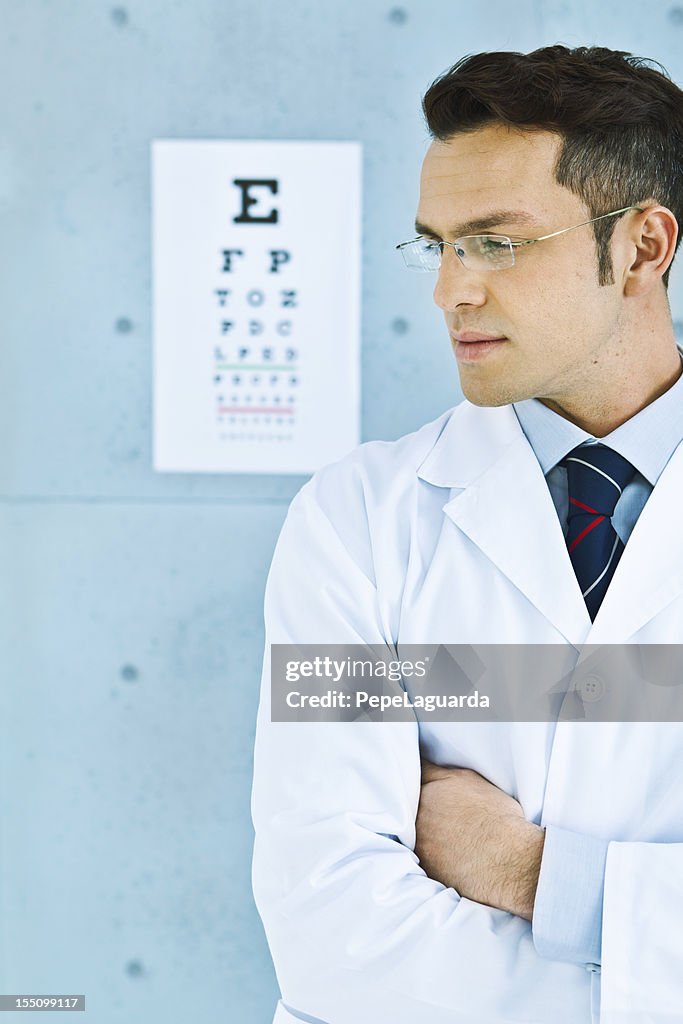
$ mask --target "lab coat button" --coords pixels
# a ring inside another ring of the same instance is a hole
[[[593,974],[598,973],[596,974],[601,974],[601,969],[600,965],[592,963],[587,963],[585,967],[587,971]]]
[[[603,681],[598,677],[593,675],[589,675],[580,680],[577,689],[580,696],[585,702],[595,702],[600,700],[603,696],[605,687]]]

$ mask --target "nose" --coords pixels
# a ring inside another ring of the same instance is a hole
[[[436,305],[445,312],[454,311],[458,306],[465,305],[482,306],[486,301],[486,291],[479,273],[467,269],[461,262],[451,245],[443,245],[441,263],[433,295]]]

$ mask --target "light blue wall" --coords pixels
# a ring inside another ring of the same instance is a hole
[[[265,574],[287,503],[305,478],[155,474],[151,468],[150,204],[149,147],[151,138],[357,139],[364,143],[363,438],[393,438],[425,422],[459,399],[457,375],[428,277],[404,273],[391,246],[409,235],[416,208],[419,167],[427,142],[419,100],[432,79],[465,52],[496,48],[529,49],[548,42],[600,43],[658,58],[682,81],[683,7],[668,3],[506,0],[423,0],[398,6],[376,0],[145,0],[117,6],[92,0],[0,0],[0,266],[2,286],[0,366],[0,870],[0,992],[86,993],[89,1024],[171,1024],[269,1021],[277,988],[250,889],[249,787],[262,638],[261,606]],[[682,321],[681,267],[671,276],[674,317]]]

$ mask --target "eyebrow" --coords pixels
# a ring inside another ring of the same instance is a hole
[[[504,210],[497,210],[486,216],[467,221],[454,227],[450,233],[455,238],[496,227],[502,224],[515,224],[534,225],[538,223],[532,215],[524,211]],[[437,231],[416,219],[414,229],[419,234],[441,239]]]

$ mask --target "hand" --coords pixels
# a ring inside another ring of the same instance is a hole
[[[426,874],[467,898],[531,920],[544,842],[544,829],[526,820],[520,803],[473,770],[455,767],[440,767],[422,758],[422,788],[416,823],[416,853]]]

